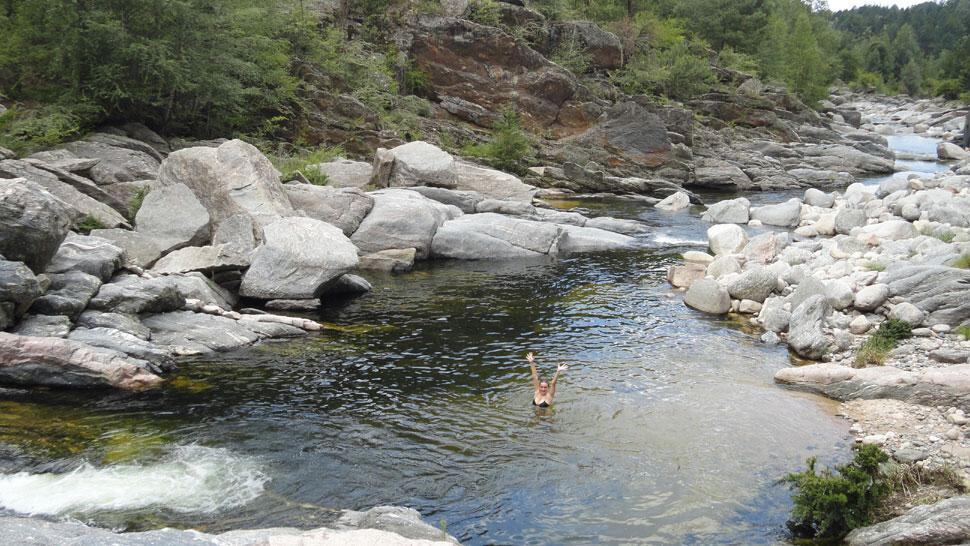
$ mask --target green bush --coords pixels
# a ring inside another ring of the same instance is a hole
[[[624,68],[613,73],[613,80],[616,85],[629,94],[658,94],[680,100],[687,99],[709,90],[715,81],[714,75],[707,60],[692,53],[689,46],[683,42],[669,49],[658,52],[652,51],[640,53],[634,56]]]
[[[139,188],[131,198],[129,202],[129,219],[134,219],[143,204],[145,198],[150,191],[150,187],[146,186],[146,187]]]
[[[957,335],[960,335],[965,340],[970,340],[970,325],[962,325],[957,327],[955,331]]]
[[[471,3],[468,15],[468,19],[479,24],[489,26],[496,27],[500,26],[501,20],[501,15],[499,7],[494,0],[475,0]]]
[[[949,100],[957,99],[963,91],[963,86],[960,80],[951,78],[947,79],[938,80],[933,83],[933,90],[934,94],[941,96]]]
[[[896,319],[889,319],[881,324],[879,328],[865,341],[856,356],[855,365],[861,367],[872,365],[882,365],[888,356],[889,352],[897,346],[899,340],[911,337],[912,333],[912,328],[910,324],[904,321]]]
[[[825,468],[816,474],[816,459],[813,457],[807,460],[808,470],[790,474],[784,479],[795,492],[792,497],[794,504],[788,526],[796,536],[835,539],[843,537],[852,529],[869,524],[874,511],[891,490],[880,473],[879,466],[890,458],[876,445],[864,445],[855,449],[853,461],[847,464],[836,466],[835,473]]]
[[[532,142],[521,127],[518,113],[513,108],[506,108],[502,113],[501,117],[494,125],[491,140],[483,145],[466,146],[462,151],[465,155],[482,158],[496,168],[515,173],[522,173],[525,167],[524,160],[532,154],[533,150]]]
[[[89,214],[82,219],[75,225],[75,229],[79,232],[85,234],[89,234],[91,230],[105,228],[104,224],[97,218]]]
[[[0,146],[9,148],[21,155],[31,153],[40,149],[49,148],[57,144],[79,136],[90,126],[94,111],[91,107],[80,105],[73,108],[56,105],[43,106],[35,109],[26,108],[14,105],[0,116]]]
[[[329,181],[327,175],[318,170],[314,166],[321,163],[325,163],[343,155],[343,150],[339,147],[323,147],[313,150],[305,150],[281,155],[267,154],[271,161],[280,173],[283,181],[293,180],[298,172],[304,176],[312,185],[326,185]]]
[[[585,74],[589,69],[592,62],[592,57],[583,47],[577,35],[574,31],[569,37],[564,40],[551,54],[551,60],[575,74]]]
[[[950,265],[953,267],[963,269],[970,269],[970,254],[963,254],[955,259]]]

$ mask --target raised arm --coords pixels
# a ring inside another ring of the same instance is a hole
[[[534,359],[534,356],[532,352],[526,354],[526,359],[530,366],[531,370],[531,378],[533,385],[534,389],[538,390],[540,382],[537,370]]]
[[[550,382],[550,394],[554,395],[555,393],[557,381],[560,374],[560,372],[564,371],[568,369],[568,365],[564,364],[559,364],[555,373]]]

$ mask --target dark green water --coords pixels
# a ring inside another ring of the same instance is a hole
[[[357,300],[331,302],[319,319],[340,327],[305,339],[188,361],[172,385],[158,392],[130,395],[8,391],[0,395],[0,504],[9,510],[78,519],[119,528],[194,526],[211,530],[245,527],[322,525],[333,518],[333,508],[365,509],[383,503],[409,506],[469,544],[710,543],[772,543],[784,539],[784,523],[790,503],[787,490],[774,482],[813,454],[827,460],[845,456],[846,427],[827,401],[775,387],[772,373],[790,364],[786,348],[764,346],[729,320],[707,318],[687,309],[665,284],[664,271],[686,248],[675,241],[703,240],[705,227],[694,213],[663,214],[634,203],[585,203],[587,212],[639,218],[657,226],[638,250],[536,262],[428,264],[405,276],[370,276],[375,291]],[[568,362],[553,412],[534,410],[524,353],[535,351],[543,374],[550,375],[556,362]]]

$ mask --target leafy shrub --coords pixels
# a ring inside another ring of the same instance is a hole
[[[322,147],[314,150],[304,151],[282,155],[267,155],[280,173],[283,181],[293,180],[299,171],[312,185],[326,185],[329,181],[327,175],[315,168],[317,164],[328,162],[343,155],[343,150],[339,147]]]
[[[89,214],[84,217],[81,221],[76,224],[75,229],[79,232],[85,234],[89,234],[91,230],[98,229],[103,229],[105,226],[99,219]]]
[[[523,161],[532,154],[533,148],[532,142],[521,127],[518,113],[512,108],[506,108],[502,113],[501,117],[494,125],[491,139],[487,144],[467,146],[462,150],[464,154],[484,159],[493,166],[499,169],[520,174],[524,169]]]
[[[468,15],[468,19],[482,25],[496,27],[500,26],[501,20],[501,15],[499,7],[494,0],[474,0],[470,7]]]
[[[816,461],[814,457],[807,460],[808,470],[790,474],[784,479],[794,491],[792,517],[788,524],[793,533],[801,537],[840,538],[855,528],[869,524],[873,513],[880,503],[889,493],[889,487],[879,471],[879,466],[890,458],[876,445],[864,445],[855,449],[853,461],[847,464],[836,466],[835,473],[825,468],[816,474]]]
[[[897,346],[899,340],[911,337],[912,333],[912,328],[910,324],[904,321],[896,319],[889,319],[881,324],[879,328],[868,338],[857,353],[855,363],[857,367],[872,365],[882,365],[888,356],[889,352]]]
[[[855,91],[860,92],[874,92],[887,93],[888,88],[881,75],[877,73],[860,70],[857,75],[856,79],[850,83],[850,88]]]
[[[592,56],[584,49],[575,31],[561,43],[551,54],[551,60],[575,74],[583,74],[589,70],[592,60]]]
[[[28,154],[39,149],[48,148],[67,140],[79,136],[89,125],[93,108],[86,106],[71,108],[55,105],[51,105],[33,109],[16,106],[11,107],[0,116],[0,145],[11,149],[20,154]]]
[[[955,233],[951,231],[941,231],[932,233],[932,236],[946,243],[949,243],[953,241],[955,237]]]
[[[729,46],[718,53],[718,64],[723,67],[739,71],[744,73],[753,74],[757,72],[759,66],[757,59],[750,55],[736,51]]]
[[[963,254],[955,259],[950,265],[953,267],[963,269],[970,269],[970,254]]]
[[[885,271],[886,267],[884,264],[877,262],[867,262],[864,267],[868,270],[880,272]]]
[[[961,325],[955,329],[955,333],[963,337],[964,340],[970,340],[970,325]]]
[[[150,187],[147,186],[139,188],[132,197],[129,202],[129,218],[134,219],[143,204],[145,198],[150,191]]]
[[[934,94],[941,96],[949,100],[957,99],[963,91],[963,86],[960,79],[944,79],[935,81],[933,85],[933,90]]]
[[[630,61],[626,67],[613,74],[614,83],[625,92],[632,94],[660,94],[679,100],[686,99],[709,90],[714,82],[714,75],[707,60],[691,53],[689,46],[685,43],[680,43],[670,49],[658,52],[652,51],[636,54]]]

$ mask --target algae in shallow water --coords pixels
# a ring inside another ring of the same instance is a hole
[[[0,443],[18,446],[28,453],[53,458],[58,458],[89,454],[95,459],[101,459],[105,462],[117,462],[130,460],[154,453],[169,441],[155,421],[127,416],[110,416],[93,414],[74,407],[54,406],[26,402],[0,401]]]
[[[182,375],[171,378],[167,383],[167,385],[172,388],[185,391],[192,393],[200,393],[212,389],[212,385],[203,380],[193,379],[183,375]]]

